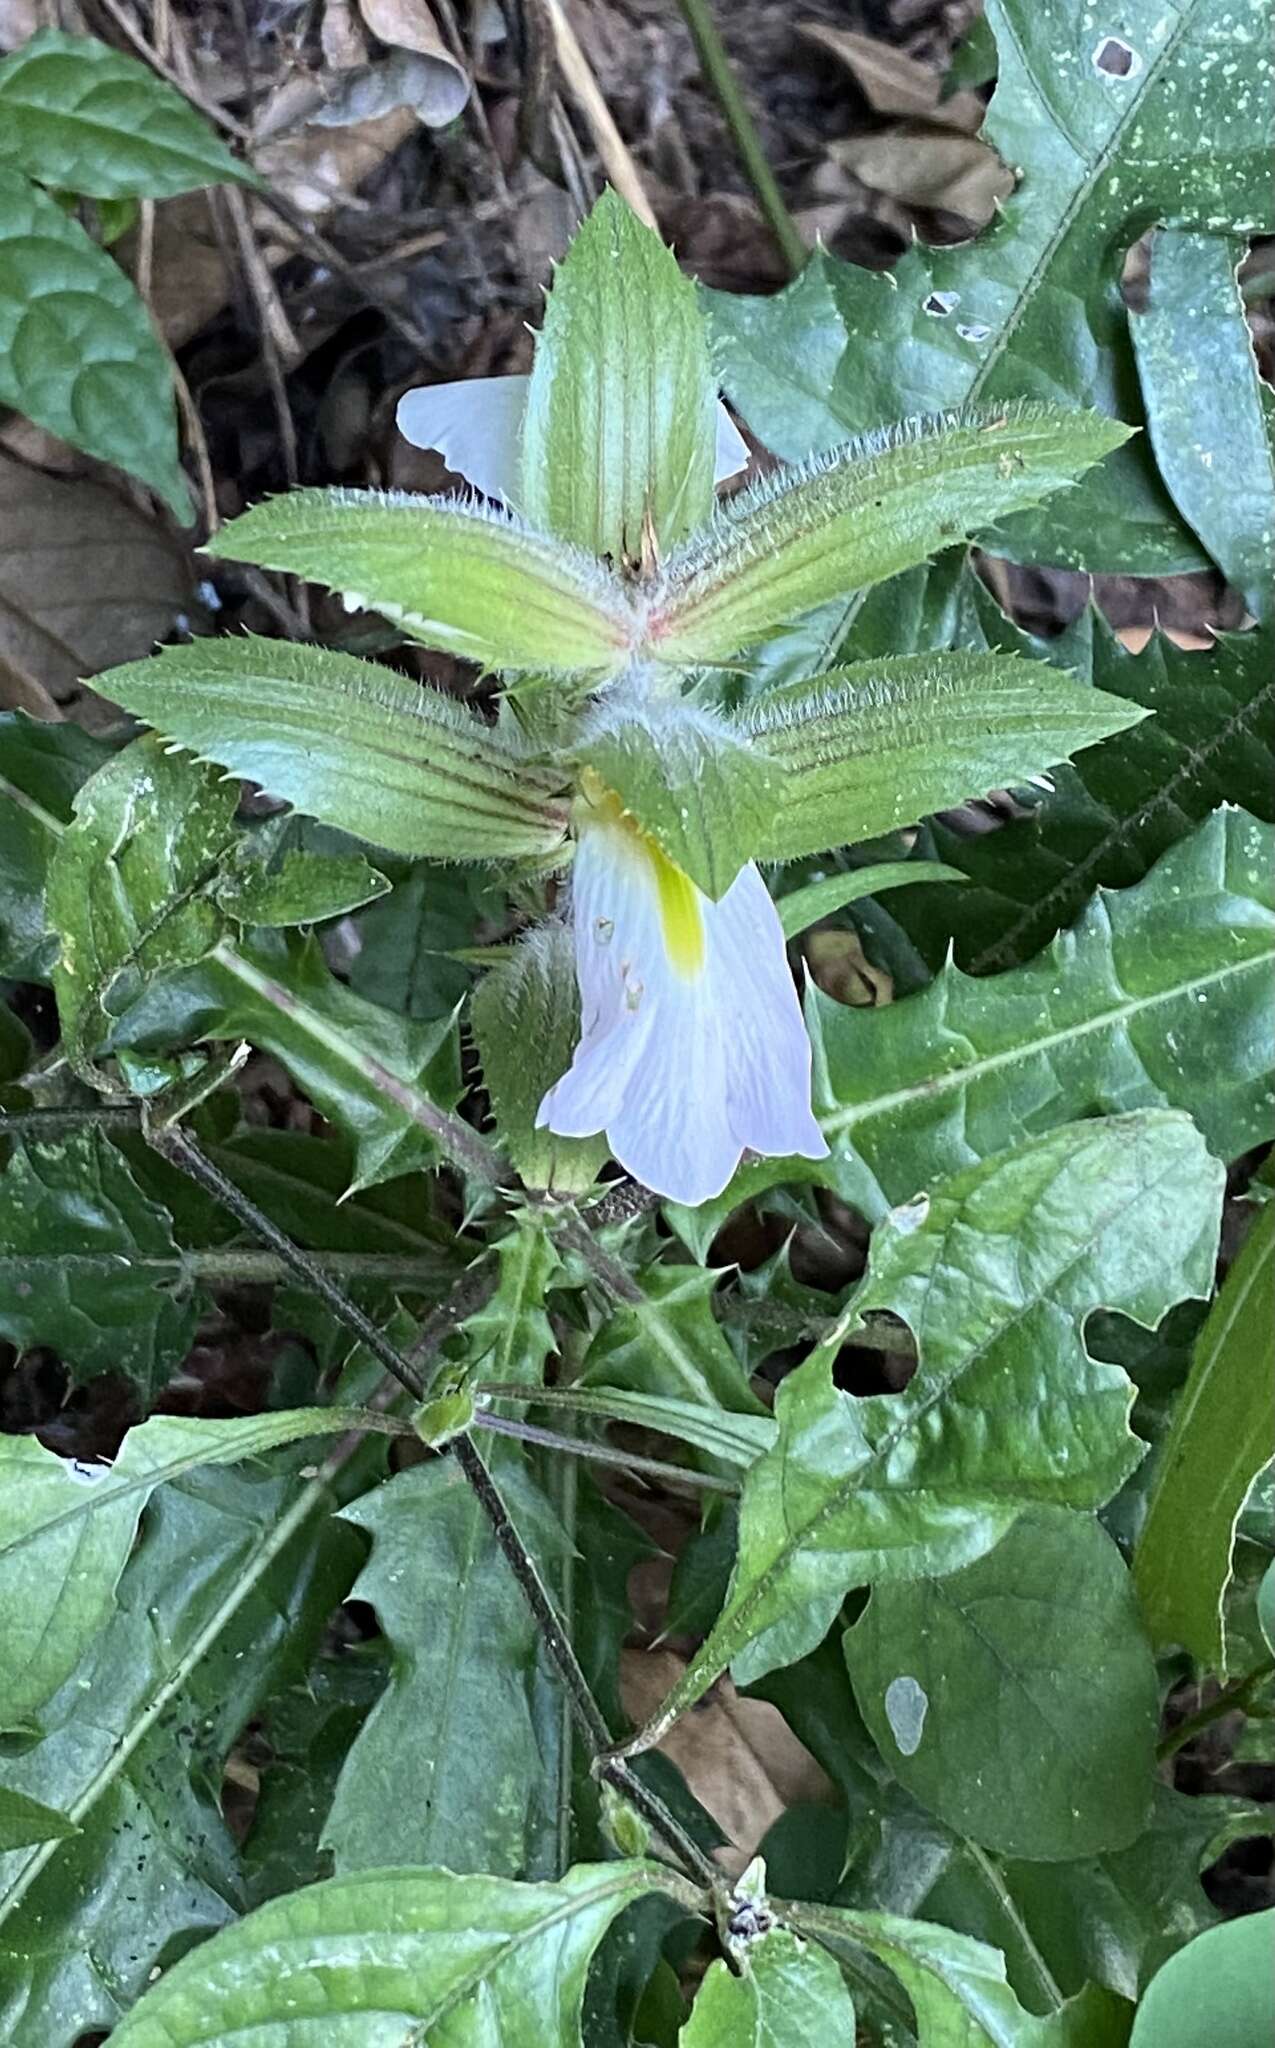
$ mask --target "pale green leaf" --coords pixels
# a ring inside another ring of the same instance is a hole
[[[910,860],[874,864],[827,875],[780,896],[776,904],[785,937],[790,940],[822,920],[833,916],[850,903],[867,896],[875,896],[895,888],[921,884],[965,880],[960,870],[937,862],[921,862]]]
[[[676,1398],[748,1417],[766,1413],[715,1319],[712,1304],[721,1274],[692,1267],[657,1264],[636,1275],[643,1300],[616,1306],[586,1352],[582,1378],[586,1385],[605,1385]]]
[[[196,755],[259,783],[300,811],[392,851],[449,860],[548,852],[565,837],[566,807],[554,800],[563,777],[532,763],[511,739],[441,692],[360,658],[326,649],[253,638],[204,639],[110,671],[97,679],[101,691]]]
[[[102,199],[132,196],[158,199],[222,181],[259,182],[250,168],[233,157],[208,122],[183,95],[140,60],[92,38],[43,29],[0,63],[0,161],[48,186]]]
[[[219,2048],[245,2048],[267,2037],[276,2048],[403,2048],[410,2044],[455,2048],[580,2048],[579,2012],[588,1964],[601,1937],[623,1908],[654,1891],[681,1892],[677,1879],[656,1864],[617,1862],[573,1868],[556,1884],[526,1885],[505,1879],[405,1868],[334,1879],[268,1903],[182,1960],[153,1988],[115,2032],[111,2048],[192,2048],[215,2039]]]
[[[358,855],[328,857],[289,849],[275,868],[245,861],[215,886],[213,894],[219,908],[239,924],[284,927],[322,922],[345,914],[389,892],[389,880]]]
[[[911,2000],[919,2048],[1125,2048],[1129,2009],[1117,1998],[1093,1987],[1043,2019],[1026,2010],[1006,1980],[1004,1956],[983,1942],[945,1927],[887,1914],[802,1904],[786,1909],[790,1924],[850,1963],[866,1952],[888,1968]]]
[[[537,1126],[536,1118],[546,1091],[566,1070],[579,1037],[580,1009],[571,936],[566,926],[555,921],[532,932],[519,945],[511,958],[489,970],[471,997],[471,1022],[500,1138],[527,1186],[578,1195],[591,1187],[609,1154],[605,1137],[566,1139]]]
[[[202,1303],[193,1275],[186,1276],[168,1210],[142,1190],[123,1155],[91,1124],[51,1142],[15,1142],[0,1180],[0,1333],[22,1352],[40,1345],[55,1349],[76,1382],[110,1371],[128,1375],[149,1403],[190,1349]]]
[[[178,461],[176,414],[169,366],[134,287],[120,268],[53,199],[10,169],[0,168],[0,405],[11,406],[74,446],[132,474],[156,490],[183,524],[191,518],[189,489]]]
[[[1133,1577],[1154,1642],[1184,1646],[1204,1669],[1225,1676],[1228,1667],[1222,1598],[1230,1577],[1236,1524],[1255,1475],[1275,1456],[1275,1416],[1269,1394],[1275,1366],[1275,1325],[1270,1311],[1275,1278],[1275,1204],[1267,1203],[1257,1216],[1196,1341],[1191,1369],[1162,1446],[1135,1557]]]
[[[916,418],[761,481],[736,499],[715,526],[672,559],[651,597],[645,635],[652,658],[689,664],[723,662],[768,636],[780,624],[831,600],[883,580],[1066,487],[1127,438],[1127,429],[1094,413],[1068,412],[1052,405],[1021,403],[993,410]]]
[[[489,667],[552,673],[612,673],[625,664],[636,630],[628,599],[618,581],[583,552],[530,531],[502,512],[468,501],[349,490],[305,489],[263,502],[221,528],[206,545],[209,554],[301,576],[340,592],[350,603],[379,612],[412,637]]]
[[[534,1403],[603,1421],[613,1420],[665,1434],[728,1463],[746,1467],[775,1442],[776,1427],[770,1414],[730,1411],[698,1401],[610,1386],[537,1387]],[[497,1391],[480,1386],[478,1392],[489,1400],[515,1398],[503,1386]]]
[[[803,1941],[786,1928],[777,1925],[743,1947],[737,1973],[722,1959],[712,1963],[697,1991],[691,2016],[679,2035],[680,2048],[811,2048],[822,2041],[832,2048],[851,2048],[856,2038],[854,2010],[839,1968],[829,1953],[816,1943]]]
[[[1169,1960],[1150,1982],[1135,2019],[1129,2048],[1197,2048],[1206,2039],[1210,2048],[1262,2048],[1275,2031],[1275,1909],[1248,1914],[1208,1930]]]
[[[788,801],[786,778],[763,750],[764,741],[755,742],[723,720],[679,701],[627,701],[613,710],[606,703],[579,745],[579,757],[619,799],[641,828],[653,836],[669,859],[714,901],[724,894],[740,870],[774,835],[777,808]]]
[[[1005,162],[1020,169],[1020,182],[982,235],[957,247],[914,245],[890,271],[874,271],[817,254],[791,291],[770,299],[714,295],[712,308],[723,382],[751,427],[776,454],[790,461],[904,414],[973,402],[996,405],[1028,394],[1107,411],[1136,424],[1141,409],[1121,280],[1128,251],[1153,221],[1243,236],[1275,229],[1268,27],[1264,0],[1132,0],[1106,21],[1082,0],[987,0],[1000,68],[983,134]],[[1159,477],[1146,436],[1139,436],[1091,478],[1083,496],[1054,498],[1044,513],[1009,527],[1018,559],[1112,572],[1162,574],[1204,566]],[[1114,41],[1116,69],[1100,67],[1097,54]]]
[[[494,1247],[499,1269],[498,1283],[490,1298],[464,1321],[468,1371],[496,1380],[539,1388],[545,1376],[546,1362],[558,1345],[545,1305],[546,1293],[557,1275],[559,1259],[543,1215],[531,1208],[515,1215],[512,1226]]]
[[[58,1805],[80,1833],[0,1856],[0,2036],[8,2048],[81,2048],[86,2034],[112,2027],[145,1989],[154,1970],[234,1916],[240,1897],[238,1858],[218,1797],[228,1756],[268,1692],[305,1672],[332,1612],[354,1576],[356,1536],[330,1517],[331,1492],[321,1484],[298,1488],[295,1469],[308,1456],[305,1444],[262,1467],[195,1472],[157,1488],[120,1583],[116,1608],[67,1682],[41,1712],[42,1739],[7,1744],[0,1774],[6,1789]]]
[[[555,277],[536,351],[522,436],[522,502],[532,523],[614,561],[643,558],[645,521],[657,546],[669,550],[707,520],[713,505],[717,390],[710,363],[706,326],[692,282],[683,276],[670,249],[608,188],[581,227]]]
[[[1132,317],[1131,330],[1152,446],[1162,476],[1182,516],[1256,617],[1269,614],[1275,581],[1275,402],[1261,378],[1235,273],[1247,250],[1247,238],[1160,228],[1153,237],[1146,306]]]
[[[1002,1854],[1058,1863],[1127,1847],[1147,1824],[1154,1784],[1159,1705],[1157,1674],[1126,1567],[1113,1541],[1093,1518],[1060,1508],[1039,1507],[1024,1514],[989,1554],[949,1576],[878,1586],[843,1644],[857,1700],[878,1748],[898,1781],[958,1833]]]
[[[72,821],[52,858],[46,892],[46,911],[61,940],[61,955],[53,973],[65,1048],[74,1066],[88,1069],[113,1020],[157,973],[189,966],[212,950],[226,924],[210,890],[234,843],[237,791],[204,767],[168,756],[152,737],[138,741],[110,759],[77,793]]]
[[[878,836],[918,822],[926,815],[1009,783],[1026,782],[1072,754],[1146,717],[1143,709],[1014,657],[957,652],[903,656],[858,664],[764,694],[748,713],[747,731],[780,765],[782,798],[769,831],[757,844],[762,858],[783,860]]]
[[[342,1512],[372,1539],[372,1554],[351,1593],[372,1606],[393,1653],[388,1685],[347,1752],[321,1839],[332,1852],[336,1875],[393,1862],[443,1865],[452,1870],[513,1877],[545,1864],[535,1825],[542,1764],[533,1716],[538,1636],[533,1617],[476,1497],[453,1459],[435,1459],[399,1473]]]
[[[1149,1328],[1180,1298],[1209,1293],[1224,1175],[1185,1116],[1151,1111],[1062,1128],[932,1185],[929,1193],[892,1212],[874,1235],[866,1279],[835,1331],[782,1385],[776,1401],[779,1441],[748,1473],[741,1506],[739,1557],[726,1607],[716,1628],[642,1738],[648,1743],[729,1665],[740,1684],[803,1655],[821,1639],[846,1592],[856,1586],[951,1572],[985,1554],[1033,1503],[1092,1508],[1111,1497],[1138,1462],[1142,1447],[1127,1426],[1133,1390],[1121,1368],[1094,1360],[1084,1343],[1084,1322],[1097,1306],[1116,1307]],[[911,1329],[921,1362],[903,1393],[855,1398],[836,1387],[832,1365],[859,1318],[873,1312],[895,1314]]]
[[[299,1439],[350,1430],[363,1420],[359,1409],[306,1409],[219,1420],[158,1416],[130,1431],[113,1465],[58,1458],[32,1437],[0,1436],[0,1608],[3,1654],[0,1658],[0,1728],[17,1728],[32,1716],[69,1675],[111,1613],[117,1582],[130,1554],[142,1510],[155,1488],[204,1465],[238,1462]]]

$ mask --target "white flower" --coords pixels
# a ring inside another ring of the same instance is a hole
[[[405,393],[399,402],[396,415],[399,431],[412,445],[437,451],[449,467],[486,496],[498,499],[516,511],[522,426],[531,378],[511,375],[466,380],[416,388]],[[748,448],[719,400],[717,411],[716,483],[740,472],[747,466]]]
[[[746,1148],[765,1155],[823,1158],[829,1151],[810,1107],[811,1052],[776,910],[755,864],[746,864],[719,902],[707,898],[595,780],[580,805],[579,844],[573,872],[574,941],[583,1033],[569,1070],[545,1095],[536,1121],[560,1136],[584,1137],[604,1130],[613,1154],[636,1180],[667,1198],[692,1207],[723,1192]]]

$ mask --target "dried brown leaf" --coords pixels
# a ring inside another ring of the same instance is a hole
[[[192,601],[192,578],[188,551],[170,532],[106,487],[84,478],[52,477],[7,456],[0,456],[0,661],[9,671],[9,687],[39,716],[50,715],[36,706],[45,697],[60,705],[74,694],[79,680],[113,665],[145,655]]]
[[[1014,190],[1014,175],[990,146],[975,137],[915,121],[905,121],[880,133],[850,137],[832,145],[830,155],[863,184],[911,207],[944,211],[961,217],[977,230],[988,223],[998,204]]]

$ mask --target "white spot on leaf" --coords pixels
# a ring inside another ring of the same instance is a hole
[[[900,1675],[890,1682],[884,1696],[884,1708],[894,1740],[901,1754],[910,1757],[919,1749],[929,1704],[928,1695],[916,1679],[909,1675]]]

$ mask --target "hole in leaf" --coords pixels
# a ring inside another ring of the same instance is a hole
[[[1133,48],[1118,37],[1108,36],[1103,39],[1094,52],[1092,60],[1094,67],[1107,75],[1124,78],[1134,76],[1141,68],[1141,58]]]
[[[959,294],[947,291],[934,291],[929,294],[923,302],[923,310],[927,315],[937,318],[947,318],[959,304]]]

